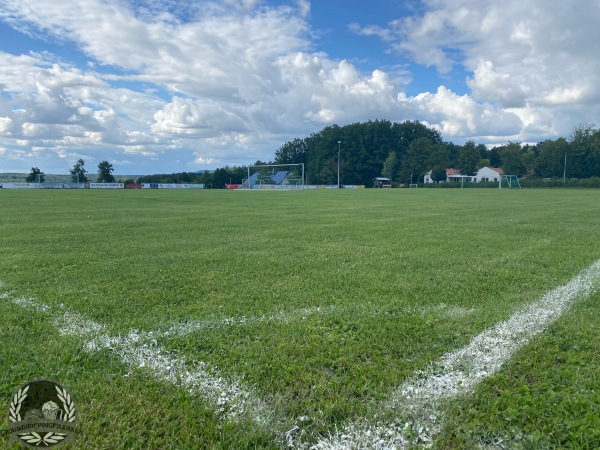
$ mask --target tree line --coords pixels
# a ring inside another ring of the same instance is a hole
[[[345,184],[362,184],[370,186],[375,177],[384,176],[396,183],[420,183],[429,171],[434,181],[446,180],[446,168],[453,168],[465,175],[473,175],[481,168],[487,166],[501,168],[507,174],[534,179],[576,179],[600,177],[600,131],[592,125],[582,125],[576,128],[569,138],[549,139],[534,145],[511,142],[489,149],[486,145],[469,141],[462,145],[443,141],[440,132],[415,121],[396,123],[385,120],[377,120],[343,126],[332,125],[303,139],[298,138],[287,142],[275,151],[274,160],[267,162],[257,161],[256,164],[304,164],[307,184],[337,184],[339,154],[340,183]],[[187,172],[168,175],[153,175],[140,178],[140,182],[177,183],[203,183],[210,187],[221,188],[227,183],[241,183],[247,176],[247,167],[228,166],[211,172],[197,173]]]
[[[507,174],[531,178],[587,178],[600,176],[600,131],[590,124],[578,126],[568,139],[563,137],[553,140],[546,140],[535,145],[512,142],[489,149],[483,144],[469,141],[462,145],[443,141],[439,132],[418,122],[393,123],[385,120],[378,120],[338,127],[334,125],[308,137],[287,142],[275,152],[275,163],[305,163],[308,183],[335,184],[337,176],[338,152],[340,153],[340,174],[342,184],[361,184],[370,185],[375,177],[384,176],[398,183],[421,183],[425,175],[431,171],[431,177],[438,182],[446,179],[446,168],[453,168],[465,175],[473,175],[481,168],[487,166],[501,168]]]
[[[111,183],[115,182],[115,178],[112,174],[114,170],[113,165],[107,161],[103,161],[98,164],[98,169],[95,182],[104,183]],[[79,159],[70,171],[72,182],[77,183],[84,183],[89,181],[86,175],[88,172],[85,167],[85,162],[83,159]],[[45,180],[45,174],[37,167],[33,167],[26,178],[26,182],[32,182],[43,183]]]
[[[505,173],[531,179],[583,179],[600,176],[600,131],[590,124],[577,126],[568,138],[549,139],[534,145],[511,142],[489,149],[483,144],[469,141],[462,145],[444,141],[439,131],[415,121],[397,123],[384,120],[377,120],[343,126],[333,125],[302,139],[297,138],[287,142],[275,151],[273,162],[258,161],[254,164],[304,164],[307,184],[337,184],[339,163],[340,183],[370,185],[375,177],[384,176],[396,183],[420,183],[429,171],[435,181],[445,180],[447,168],[453,168],[465,175],[474,175],[482,166],[500,167]],[[138,183],[200,183],[212,188],[223,188],[227,183],[240,184],[248,177],[248,168],[244,166],[228,166],[211,171],[148,175],[140,177]],[[103,160],[98,166],[98,182],[114,182],[112,163]],[[87,182],[84,161],[80,159],[70,172],[74,181]],[[37,168],[32,168],[29,181],[43,181],[43,173]]]

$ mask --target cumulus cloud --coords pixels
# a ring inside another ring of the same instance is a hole
[[[600,12],[599,4],[587,1],[576,7],[553,0],[507,0],[501,4],[491,0],[423,0],[424,13],[391,19],[386,26],[354,23],[349,26],[356,34],[379,37],[404,62],[436,67],[441,74],[451,74],[458,66],[468,74],[464,82],[467,92],[460,95],[443,86],[409,97],[395,78],[383,68],[373,67],[365,72],[347,60],[338,60],[316,50],[310,23],[311,6],[309,0],[290,0],[274,6],[262,0],[236,0],[195,2],[191,0],[87,0],[83,9],[79,0],[7,0],[0,3],[0,20],[35,38],[48,36],[81,50],[88,64],[76,66],[49,54],[16,55],[0,52],[0,144],[5,148],[20,145],[48,149],[66,160],[110,150],[113,160],[133,161],[116,153],[155,158],[167,151],[193,164],[269,159],[285,140],[303,136],[329,125],[379,118],[422,121],[440,130],[446,139],[518,140],[568,134],[573,125],[600,116],[600,59],[589,56],[600,54],[596,30]]]
[[[499,110],[488,104],[480,104],[467,95],[460,96],[442,86],[434,94],[425,93],[409,99],[405,99],[405,102],[411,103],[421,115],[428,118],[426,121],[440,130],[444,136],[467,137],[477,135],[481,137],[497,137],[514,138],[520,135],[522,124],[521,119],[513,113]]]
[[[395,51],[420,64],[436,67],[440,73],[448,73],[459,65],[469,73],[467,84],[475,101],[488,103],[498,109],[518,116],[529,130],[537,118],[546,117],[537,128],[549,131],[553,134],[563,134],[576,123],[571,120],[561,123],[564,111],[570,110],[578,121],[582,115],[581,108],[587,108],[587,114],[597,118],[600,112],[598,105],[600,94],[600,49],[597,28],[600,18],[600,5],[596,2],[582,2],[574,5],[556,0],[508,0],[501,3],[491,0],[424,0],[425,14],[392,20],[387,27],[368,26],[354,27],[357,33],[380,36]],[[484,131],[472,130],[478,135]]]
[[[13,120],[9,117],[0,117],[0,135],[8,136],[12,136],[13,124]]]
[[[222,107],[219,103],[174,97],[172,101],[166,105],[154,115],[155,122],[152,126],[152,130],[158,133],[193,136],[205,136],[233,132],[244,132],[248,130],[240,117]]]

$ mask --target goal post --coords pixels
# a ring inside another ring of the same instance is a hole
[[[499,189],[505,188],[512,189],[521,189],[521,187],[517,176],[515,175],[502,175],[499,180]]]
[[[305,185],[305,176],[304,163],[291,163],[289,164],[266,164],[252,165],[247,167],[248,171],[248,178],[243,181],[243,187],[249,189],[303,189]]]

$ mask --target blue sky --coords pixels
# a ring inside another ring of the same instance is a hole
[[[395,121],[416,120],[440,130],[445,140],[461,144],[469,139],[492,146],[510,141],[533,142],[569,135],[578,124],[600,122],[600,3],[596,0],[582,0],[576,8],[556,0],[390,0],[351,1],[333,0],[85,0],[2,0],[0,8],[0,172],[28,172],[34,165],[47,173],[65,173],[82,157],[91,172],[103,160],[111,161],[117,174],[140,174],[191,171],[270,160],[285,141],[310,135],[329,125],[380,119]]]

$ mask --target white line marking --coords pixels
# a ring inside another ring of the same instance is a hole
[[[570,304],[593,293],[600,278],[600,260],[567,284],[545,294],[540,300],[503,322],[475,337],[469,345],[443,357],[428,370],[421,372],[398,388],[389,403],[389,407],[398,411],[402,420],[392,424],[371,424],[363,420],[344,425],[342,429],[313,445],[295,444],[291,435],[286,437],[290,445],[304,448],[308,445],[314,450],[332,450],[365,448],[374,449],[404,448],[417,444],[429,446],[442,427],[443,404],[450,399],[470,392],[476,384],[499,369],[522,346],[560,317]],[[203,329],[234,325],[297,320],[312,314],[331,313],[336,307],[302,309],[291,312],[253,318],[231,318],[223,320],[174,325],[165,332],[140,332],[132,329],[126,336],[113,337],[104,332],[105,327],[61,306],[61,313],[54,313],[50,306],[25,298],[13,298],[6,291],[0,297],[29,310],[50,314],[62,334],[77,335],[87,339],[86,348],[90,351],[107,349],[118,355],[124,363],[137,368],[146,368],[158,379],[184,388],[194,394],[199,393],[217,405],[219,413],[231,419],[249,413],[256,422],[262,424],[272,423],[274,415],[267,406],[240,385],[239,381],[225,381],[216,369],[203,362],[188,364],[185,360],[172,355],[156,344],[155,337],[182,336]],[[469,315],[473,310],[456,310],[442,305],[406,311],[426,313],[449,311],[451,316]],[[373,317],[386,314],[383,310],[370,311]]]
[[[182,337],[201,330],[221,328],[223,327],[245,325],[250,326],[262,323],[281,323],[286,324],[294,321],[303,320],[313,315],[325,315],[330,314],[340,309],[332,305],[324,307],[314,307],[304,308],[288,311],[280,311],[268,316],[264,315],[255,317],[248,317],[244,316],[236,317],[230,317],[222,319],[211,319],[199,321],[193,321],[173,324],[166,331],[156,330],[145,332],[150,338],[169,337]]]
[[[248,415],[257,423],[263,425],[270,423],[274,415],[264,403],[243,386],[239,380],[226,380],[216,368],[204,362],[187,363],[185,359],[173,355],[134,330],[123,336],[110,336],[103,326],[63,307],[53,308],[29,298],[13,298],[7,293],[3,293],[0,297],[28,310],[49,314],[62,335],[81,336],[85,340],[84,348],[89,351],[109,350],[115,354],[128,366],[148,371],[158,380],[183,388],[193,394],[199,394],[216,406],[218,415],[225,418],[232,419]]]
[[[547,293],[538,301],[526,307],[506,320],[474,337],[468,345],[444,356],[428,370],[420,372],[400,386],[393,395],[388,405],[400,414],[398,423],[372,425],[363,420],[348,424],[330,436],[309,447],[313,450],[370,449],[389,449],[406,448],[413,445],[431,446],[434,436],[442,430],[443,406],[448,400],[470,393],[477,384],[500,369],[519,348],[531,341],[533,337],[543,331],[563,314],[571,304],[589,296],[597,290],[600,283],[600,259],[566,284]]]
[[[286,324],[303,320],[316,315],[350,314],[354,317],[361,317],[368,316],[373,317],[390,316],[390,313],[377,306],[369,304],[341,306],[332,305],[321,307],[310,307],[286,311],[282,310],[272,314],[252,317],[245,316],[216,319],[198,320],[172,324],[167,330],[159,329],[138,332],[146,339],[154,339],[176,337],[183,337],[198,331],[234,326],[253,326],[262,323],[281,323]],[[429,305],[409,306],[402,307],[398,312],[404,313],[417,314],[422,316],[431,315],[442,319],[447,318],[449,319],[463,317],[473,313],[475,309],[469,309],[457,306],[453,306],[442,303]]]

